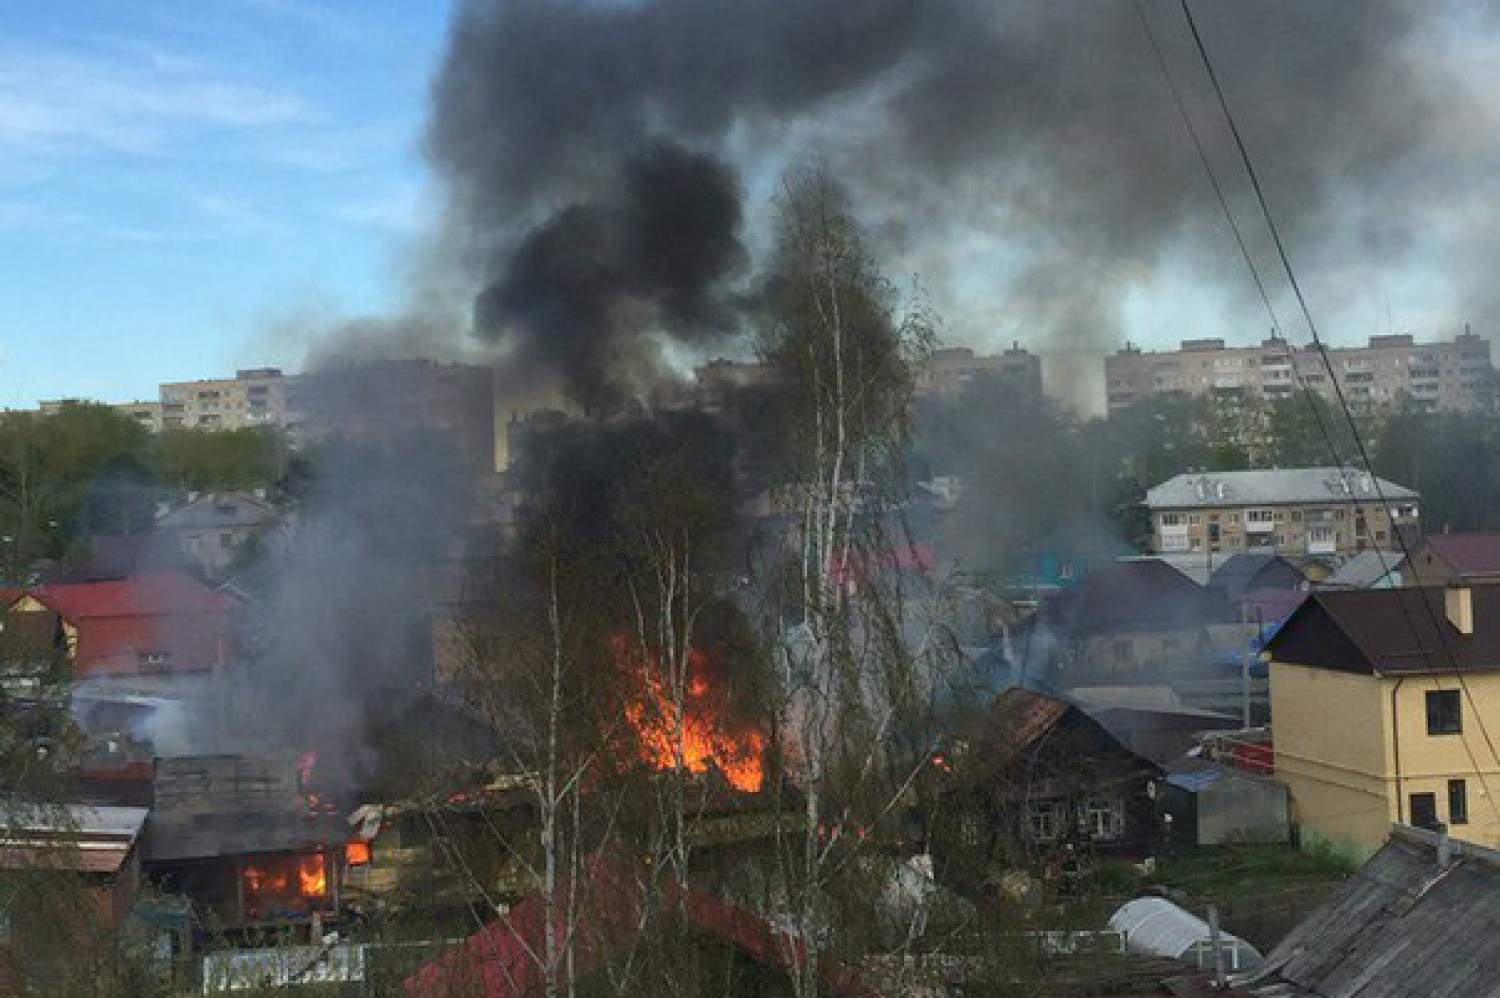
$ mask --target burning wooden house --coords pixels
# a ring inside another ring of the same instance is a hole
[[[162,759],[157,762],[155,803],[148,826],[146,856],[147,868],[171,890],[191,898],[201,913],[228,930],[320,920],[339,914],[347,828],[328,799],[315,792],[311,759],[287,753],[264,756],[214,755]]]

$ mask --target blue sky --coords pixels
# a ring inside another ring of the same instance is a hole
[[[31,407],[41,398],[80,396],[115,400],[154,395],[159,381],[219,376],[239,366],[298,365],[302,352],[295,338],[271,333],[288,314],[352,314],[385,310],[401,298],[400,247],[416,237],[435,197],[418,149],[429,77],[441,50],[449,9],[448,0],[133,0],[59,0],[0,5],[0,335],[0,407]]]
[[[159,382],[227,375],[249,365],[300,368],[306,344],[300,333],[345,318],[400,315],[412,300],[411,275],[438,215],[439,191],[420,153],[429,81],[441,60],[452,0],[0,0],[0,407],[28,408],[45,398],[86,397],[112,401],[154,396]],[[1470,318],[1488,336],[1500,320],[1500,299],[1489,271],[1500,240],[1500,181],[1494,179],[1500,106],[1483,74],[1500,50],[1500,33],[1484,6],[1458,2],[1418,24],[1396,64],[1408,75],[1382,82],[1365,116],[1349,127],[1348,94],[1291,108],[1253,96],[1257,82],[1244,65],[1227,76],[1281,216],[1327,238],[1291,246],[1324,334],[1333,343],[1362,341],[1370,333],[1413,331],[1421,338],[1452,336]],[[1132,259],[1115,259],[1106,337],[1079,347],[1050,337],[1035,318],[1077,295],[1053,290],[1031,311],[1011,293],[1032,252],[1049,248],[1049,196],[1072,205],[1065,179],[1020,186],[1009,216],[992,192],[1028,175],[1024,154],[971,166],[964,190],[942,192],[948,222],[892,228],[911,242],[887,265],[891,274],[920,274],[948,340],[993,350],[1015,339],[1043,354],[1073,351],[1086,362],[1063,375],[1098,379],[1097,350],[1131,339],[1152,347],[1204,335],[1252,343],[1269,327],[1226,229],[1207,241],[1161,233]],[[1127,44],[1153,98],[1142,106],[1166,123],[1122,154],[1176,167],[1184,188],[1179,222],[1213,233],[1220,216],[1133,19]],[[840,129],[859,124],[864,103],[853,101],[845,122],[835,102],[826,119],[775,121],[774,141],[748,158],[749,212],[763,214],[781,167],[839,144]],[[1277,124],[1288,120],[1316,136],[1343,136],[1323,173],[1312,169],[1299,183],[1320,193],[1315,216],[1276,183],[1276,167],[1298,158]],[[1216,157],[1293,340],[1306,339],[1222,134]],[[1218,113],[1180,51],[1177,61],[1206,132],[1213,132]],[[1043,121],[1041,162],[1074,145],[1075,131],[1049,119]],[[1340,193],[1340,173],[1371,155],[1383,165]],[[877,125],[870,136],[851,135],[847,153],[858,158],[890,137]],[[1166,0],[1156,10],[1166,37],[1184,45]],[[1441,102],[1399,101],[1406,92],[1447,95]],[[912,178],[898,172],[888,190],[901,195]],[[1092,286],[1084,270],[1066,288]],[[1113,76],[1093,98],[1116,91]],[[1282,78],[1276,65],[1259,85]],[[462,292],[448,306],[463,314]]]

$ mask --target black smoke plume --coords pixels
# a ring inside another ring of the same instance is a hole
[[[682,346],[702,345],[733,326],[725,307],[743,273],[739,246],[756,246],[756,214],[741,222],[740,185],[759,210],[785,167],[817,157],[852,190],[855,202],[887,241],[882,255],[920,273],[961,339],[1022,337],[1040,350],[1098,352],[1118,344],[1128,295],[1169,276],[1218,298],[1231,325],[1257,337],[1266,323],[1133,5],[1123,0],[859,0],[636,0],[471,0],[460,5],[434,91],[426,148],[452,195],[452,216],[480,265],[479,328],[504,346],[522,379],[559,378],[576,397],[627,393]],[[1450,55],[1465,37],[1490,37],[1493,15],[1472,5],[1197,1],[1193,7],[1303,277],[1337,335],[1339,313],[1367,301],[1384,276],[1430,266],[1452,285],[1432,292],[1431,315],[1486,319],[1500,308],[1481,262],[1494,252],[1493,196],[1455,206],[1454,191],[1493,190],[1493,103]],[[1177,4],[1153,0],[1142,5],[1242,220],[1256,215]],[[1272,272],[1263,234],[1251,232],[1252,250]],[[1293,313],[1279,285],[1271,288],[1287,322]]]

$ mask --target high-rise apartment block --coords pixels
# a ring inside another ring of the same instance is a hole
[[[300,407],[294,397],[299,376],[285,376],[277,367],[239,370],[233,379],[218,379],[162,384],[160,388],[160,428],[165,430],[180,429],[234,429],[247,427],[268,426],[292,430],[297,428]]]
[[[1256,346],[1230,347],[1221,339],[1184,340],[1177,351],[1145,352],[1129,345],[1104,360],[1109,412],[1119,411],[1153,394],[1177,391],[1199,396],[1217,392],[1234,392],[1249,398],[1273,399],[1288,397],[1304,385],[1330,401],[1336,401],[1335,383],[1355,412],[1369,413],[1405,403],[1429,412],[1490,412],[1496,400],[1496,382],[1489,340],[1467,331],[1450,341],[1418,343],[1408,334],[1372,336],[1365,347],[1326,347],[1326,363],[1315,347],[1296,347],[1279,337],[1268,338]]]
[[[978,355],[969,348],[947,348],[934,350],[916,370],[916,393],[922,396],[937,396],[955,394],[966,388],[976,377],[997,376],[1008,381],[1019,389],[1039,397],[1042,393],[1042,369],[1040,357],[1014,343],[1012,347],[998,354]]]

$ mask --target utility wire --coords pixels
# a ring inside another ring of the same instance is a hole
[[[1284,338],[1284,329],[1272,303],[1264,281],[1245,240],[1242,230],[1235,218],[1227,197],[1192,118],[1150,21],[1140,0],[1135,0],[1134,7],[1147,39],[1202,166],[1269,318],[1273,337]],[[1326,423],[1320,403],[1299,364],[1296,350],[1287,342],[1287,355],[1294,379],[1335,464],[1342,468],[1344,464],[1339,455],[1339,449]]]
[[[1342,386],[1334,370],[1270,209],[1262,186],[1187,0],[1179,0],[1184,16],[1245,170],[1285,274],[1310,333],[1312,345],[1321,357],[1335,395],[1377,499],[1391,525],[1391,533],[1420,587],[1420,581],[1405,534],[1397,528],[1391,505],[1374,470],[1366,447]],[[1435,611],[1424,594],[1419,592],[1419,600],[1428,615],[1445,657],[1452,665],[1455,679],[1471,707],[1474,719],[1494,760],[1500,760],[1500,755],[1469,688]],[[1489,782],[1462,730],[1459,736],[1491,805],[1500,817],[1500,803],[1489,790]],[[1422,642],[1404,597],[1398,589],[1397,602],[1418,649],[1422,651]],[[1433,663],[1424,655],[1422,659],[1437,688],[1442,690],[1442,679]],[[1377,548],[1382,570],[1388,569],[1383,553]],[[1361,508],[1356,498],[1356,514]],[[1397,795],[1398,811],[1402,803]]]

